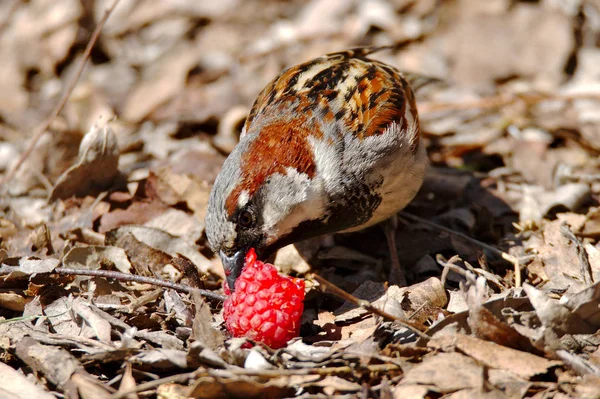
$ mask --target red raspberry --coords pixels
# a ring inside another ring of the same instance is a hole
[[[279,275],[276,269],[273,265],[258,261],[254,249],[250,249],[246,256],[243,271],[235,283],[235,290],[231,296],[225,300],[223,314],[228,331],[235,337],[244,336],[267,345],[275,349],[283,347],[291,339],[299,335],[300,320],[304,307],[303,301],[305,285],[303,280]]]

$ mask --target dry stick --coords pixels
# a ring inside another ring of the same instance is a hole
[[[217,300],[224,301],[226,296],[202,289],[193,288],[188,286],[160,279],[124,273],[112,271],[104,270],[74,269],[73,268],[56,268],[52,273],[63,275],[80,275],[115,279],[119,281],[128,281],[154,285],[190,294],[196,292],[205,297]]]
[[[429,340],[431,337],[425,334],[421,331],[420,327],[398,317],[379,309],[368,301],[356,297],[346,292],[317,274],[312,274],[311,277],[324,287],[322,290],[325,293],[329,292],[334,295],[344,300],[352,303],[366,310],[367,312],[375,314],[389,320],[394,321],[413,332],[423,339]]]
[[[468,236],[464,234],[441,225],[434,222],[429,221],[412,214],[403,211],[398,214],[404,218],[409,219],[415,222],[421,223],[459,237],[465,240],[481,247],[490,251],[499,256],[510,263],[516,264],[520,261],[515,257],[490,245]]]
[[[93,48],[98,39],[101,31],[110,15],[120,0],[114,0],[113,4],[106,10],[104,15],[96,27],[86,47],[81,61],[75,73],[71,79],[68,86],[59,102],[50,115],[36,130],[28,146],[15,165],[10,171],[0,182],[0,186],[4,189],[6,184],[8,184],[25,161],[31,154],[35,148],[40,138],[49,127],[54,120],[60,113],[66,104],[79,80]]]
[[[398,214],[404,218],[411,220],[414,222],[421,223],[448,233],[459,237],[469,242],[479,246],[499,256],[503,259],[513,264],[515,275],[515,287],[520,287],[521,285],[520,266],[519,259],[513,256],[490,245],[468,236],[464,234],[441,225],[427,220],[403,211]]]

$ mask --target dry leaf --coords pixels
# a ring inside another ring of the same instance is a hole
[[[125,252],[122,248],[111,246],[87,246],[85,247],[76,247],[70,250],[63,258],[63,265],[68,268],[90,269],[94,270],[105,269],[112,266],[122,273],[129,273],[131,270],[131,264]]]
[[[440,393],[448,393],[467,388],[478,388],[483,386],[483,368],[471,358],[458,353],[441,353],[428,358],[408,371],[406,373],[399,385],[403,386],[416,384],[430,387],[430,389]]]
[[[196,311],[193,322],[191,339],[192,338],[203,346],[215,351],[224,343],[223,335],[212,326],[213,320],[210,308],[201,296],[196,291],[193,295]]]
[[[355,297],[369,301],[375,306],[391,314],[401,318],[409,318],[422,322],[431,316],[431,309],[442,308],[447,304],[447,297],[439,279],[435,278],[431,278],[427,280],[409,287],[404,287],[392,286],[386,291],[383,285],[379,283],[374,283],[369,281],[359,286],[356,291],[352,293]],[[369,312],[350,303],[346,303],[335,312],[337,322],[345,321],[360,317]]]
[[[22,372],[14,370],[13,368],[3,363],[0,363],[0,395],[9,398],[26,398],[49,399],[56,398],[51,393],[45,390],[39,385],[34,383],[27,378]]]
[[[548,360],[541,357],[493,343],[458,333],[455,337],[447,336],[432,339],[429,344],[431,347],[440,348],[447,350],[452,347],[456,348],[462,353],[469,356],[478,362],[490,368],[506,370],[522,378],[529,379],[533,377],[549,373],[552,369],[561,365],[561,362]]]
[[[84,137],[79,148],[79,160],[75,164],[59,177],[50,196],[49,200],[64,199],[74,195],[84,196],[95,190],[105,190],[114,183],[119,176],[118,166],[119,156],[119,151],[115,132],[106,124],[95,124]]]

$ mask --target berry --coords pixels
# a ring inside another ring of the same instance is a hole
[[[304,280],[279,275],[275,267],[257,260],[255,250],[251,249],[246,255],[244,268],[235,283],[235,291],[225,300],[223,314],[228,331],[235,337],[247,337],[255,341],[263,343],[274,349],[283,347],[291,339],[299,335],[300,320],[304,307]]]

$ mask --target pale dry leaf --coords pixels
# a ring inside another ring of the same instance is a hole
[[[122,379],[117,392],[121,393],[129,391],[134,390],[137,385],[134,377],[133,376],[131,363],[126,363],[125,368]],[[135,393],[130,393],[125,396],[125,399],[138,399],[138,395]]]
[[[22,312],[27,304],[31,299],[18,294],[14,292],[0,292],[0,308],[8,309],[13,311]]]
[[[181,399],[188,398],[187,392],[189,391],[189,387],[187,385],[183,385],[174,383],[164,383],[159,386],[156,390],[156,394],[158,398]]]
[[[112,344],[111,336],[112,330],[111,324],[100,315],[97,313],[104,313],[101,309],[89,307],[91,306],[78,297],[72,304],[72,309],[74,313],[81,317],[94,333],[97,338],[102,342]]]
[[[165,302],[165,306],[167,313],[172,314],[177,321],[181,326],[190,327],[192,326],[194,318],[191,311],[181,297],[179,293],[174,290],[170,289],[169,290],[165,290],[163,295]]]
[[[73,308],[74,303],[81,300],[70,296],[66,297],[61,297],[44,307],[44,313],[47,317],[49,323],[55,332],[67,336],[82,337],[92,339],[96,337],[95,331],[86,323],[82,323],[77,318]]]
[[[203,221],[210,193],[210,187],[202,178],[186,173],[176,173],[170,168],[162,168],[155,173],[151,172],[147,182],[153,182],[155,193],[165,204],[174,205],[183,202],[193,211],[198,220]]]
[[[13,398],[25,398],[48,399],[56,398],[41,386],[33,382],[29,379],[21,372],[16,370],[4,363],[0,362],[0,397]]]
[[[16,344],[15,352],[17,356],[32,369],[43,376],[54,385],[64,388],[73,374],[79,371],[83,371],[83,368],[77,359],[67,351],[61,348],[55,346],[43,345],[30,337],[25,337]]]
[[[327,376],[321,380],[311,384],[312,386],[323,387],[323,392],[327,395],[332,396],[336,394],[347,393],[354,393],[359,391],[363,388],[361,385],[336,376]]]
[[[198,341],[194,341],[189,344],[188,351],[188,361],[190,362],[189,367],[198,367],[208,365],[217,368],[227,368],[228,364],[217,352],[207,347],[202,343]]]
[[[428,387],[417,384],[410,385],[398,385],[394,388],[393,393],[393,399],[404,399],[408,398],[415,399],[428,399],[429,389]]]
[[[287,245],[277,251],[274,262],[273,262],[282,273],[288,274],[293,271],[299,274],[307,273],[310,269],[310,265],[301,254],[295,245]]]
[[[83,372],[77,372],[72,375],[70,380],[70,384],[75,387],[78,392],[80,393],[81,399],[109,399],[111,395],[111,391],[110,391],[99,381],[95,378]]]
[[[204,346],[214,350],[216,350],[224,344],[223,335],[212,326],[213,323],[213,319],[210,307],[202,297],[201,295],[194,291],[193,297],[196,310],[192,327],[192,337],[195,341],[199,342]]]
[[[578,293],[565,296],[561,302],[584,321],[594,328],[600,328],[600,282],[598,282]]]
[[[163,19],[171,19],[177,16],[183,15],[191,19],[214,18],[221,16],[235,8],[238,4],[240,0],[227,0],[220,2],[191,2],[179,0],[160,3],[148,3],[128,0],[122,2],[107,23],[106,28],[107,33],[112,36],[119,36],[131,31],[136,31],[144,26],[155,23]],[[111,0],[99,0],[94,3],[94,15],[96,22],[102,17],[104,12],[111,4]]]
[[[452,76],[456,81],[468,84],[479,84],[510,76],[534,76],[538,79],[557,85],[560,81],[565,63],[574,46],[574,39],[571,33],[571,21],[569,17],[559,12],[541,7],[533,7],[529,4],[519,3],[506,12],[495,14],[480,11],[466,12],[469,8],[458,10],[457,19],[451,19],[452,23],[443,37],[444,48],[451,61]],[[520,57],[513,56],[520,53]]]
[[[576,394],[578,398],[585,399],[592,399],[600,397],[600,376],[596,375],[587,375],[582,378],[581,383],[577,384],[574,388]]]
[[[433,347],[439,347],[446,348],[455,347],[462,353],[469,356],[478,362],[490,368],[506,370],[522,378],[528,379],[548,373],[554,368],[562,364],[560,361],[548,360],[542,357],[525,352],[509,348],[498,344],[462,334],[458,334],[453,337],[447,336],[433,339],[430,345]]]
[[[513,348],[528,351],[534,350],[528,339],[523,336],[511,326],[506,323],[502,320],[494,315],[491,311],[484,307],[484,303],[488,298],[486,280],[482,277],[478,277],[475,284],[469,284],[467,295],[467,301],[469,308],[469,314],[467,321],[473,335],[476,337],[490,341]]]
[[[135,355],[130,358],[130,361],[134,364],[144,367],[148,367],[157,370],[164,370],[162,371],[177,369],[184,369],[188,368],[187,355],[186,351],[171,349],[155,349],[153,350],[148,350]]]
[[[15,219],[21,224],[25,226],[38,226],[43,223],[47,223],[50,221],[52,212],[45,199],[24,196],[23,197],[11,198],[10,204],[16,217]],[[11,195],[18,195],[17,193],[11,192]],[[17,181],[20,176],[16,176]]]
[[[162,214],[170,208],[159,200],[143,201],[134,201],[125,209],[115,209],[102,215],[99,229],[99,233],[104,233],[128,225],[141,225],[154,218]]]
[[[294,387],[288,385],[289,381],[281,379],[275,380],[270,380],[266,382],[261,382],[257,379],[243,376],[238,376],[229,378],[202,377],[193,382],[185,396],[191,398],[214,399],[228,398],[230,397],[260,399],[281,398],[293,396],[295,391]]]
[[[245,120],[250,110],[245,106],[236,106],[227,111],[222,117],[218,127],[217,134],[212,141],[215,146],[224,153],[229,154],[237,144],[239,140],[241,132],[238,128]]]
[[[498,369],[489,369],[488,374],[489,382],[500,389],[511,398],[524,397],[531,387],[531,383],[522,379],[509,371]]]
[[[122,248],[111,246],[91,246],[79,247],[72,248],[63,258],[63,265],[68,268],[83,269],[89,269],[93,270],[104,269],[108,266],[114,267],[119,271],[123,273],[131,273],[131,264],[125,252]]]
[[[589,185],[581,183],[568,183],[560,186],[554,190],[548,190],[539,186],[523,185],[523,197],[518,208],[520,222],[528,222],[532,221],[541,222],[543,218],[549,215],[551,216],[558,211],[576,211],[590,198],[591,192]],[[532,160],[528,152],[525,156]]]
[[[37,259],[33,257],[24,257],[19,259],[19,265],[17,269],[3,263],[0,267],[0,273],[10,273],[12,277],[34,275],[40,273],[48,273],[53,271],[61,262],[57,259],[50,258],[42,259]]]
[[[321,362],[330,357],[333,352],[332,348],[327,346],[309,345],[305,343],[300,340],[295,340],[290,342],[285,349],[285,351],[294,357],[306,361],[317,362]]]
[[[450,312],[455,314],[467,311],[469,307],[467,303],[466,297],[463,292],[457,291],[450,291],[448,294],[449,298],[448,303],[446,310]]]
[[[261,353],[254,349],[251,349],[248,354],[245,360],[244,364],[244,368],[251,370],[265,370],[274,369],[274,366],[267,361]]]
[[[445,399],[469,399],[473,398],[484,399],[511,399],[511,397],[502,392],[498,390],[489,391],[489,390],[482,388],[476,389],[466,389],[455,392],[444,396]]]
[[[101,122],[92,126],[81,142],[78,161],[59,177],[50,196],[49,200],[64,199],[75,195],[84,196],[94,190],[104,190],[111,186],[119,177],[118,164],[120,152],[118,147],[116,135],[112,129],[105,123]]]
[[[159,229],[141,226],[129,225],[111,231],[106,234],[107,244],[110,245],[115,243],[122,237],[131,234],[138,240],[145,244],[158,249],[174,257],[181,254],[191,261],[202,272],[206,272],[212,267],[212,263],[198,251],[198,246],[182,237],[176,237]]]
[[[184,236],[191,241],[194,242],[198,241],[201,237],[204,230],[204,222],[196,216],[178,209],[168,208],[167,210],[144,224],[144,226],[152,228],[160,229],[174,236]]]
[[[138,333],[139,337],[145,339],[143,340],[149,341],[166,349],[183,350],[184,348],[184,342],[178,338],[166,331],[145,331],[142,333]]]
[[[69,50],[77,38],[78,22],[83,10],[81,4],[75,0],[61,0],[57,1],[43,0],[37,0],[29,2],[22,2],[7,25],[7,31],[3,33],[0,44],[0,48],[9,48],[14,51],[12,59],[18,60],[19,66],[24,70],[32,68],[36,68],[46,76],[54,76],[56,67],[68,54]],[[13,75],[13,77],[20,76],[20,72]],[[22,51],[23,47],[32,51]]]
[[[453,336],[458,333],[471,334],[471,330],[467,319],[469,315],[468,311],[463,312],[450,315],[440,320],[427,330],[426,334],[432,336],[438,336],[446,335]],[[491,299],[484,304],[485,308],[489,310],[496,318],[503,319],[503,312],[509,308],[512,312],[521,312],[526,314],[532,310],[531,304],[528,298],[523,298],[501,297]],[[426,341],[419,340],[417,344],[426,344]],[[513,327],[517,327],[516,323]]]
[[[141,80],[137,83],[128,97],[122,113],[124,119],[131,122],[138,122],[147,117],[159,106],[165,103],[177,94],[181,92],[186,82],[187,74],[198,61],[200,51],[188,42],[179,42],[172,47],[159,59],[145,66],[143,70]]]
[[[549,279],[548,283],[545,288],[564,290],[568,293],[576,293],[587,287],[585,283],[585,277],[581,272],[581,264],[580,255],[587,256],[587,253],[578,254],[578,247],[561,232],[561,227],[562,223],[559,219],[549,222],[544,222],[543,227],[543,244],[540,245],[536,240],[532,245],[538,253],[539,257],[545,266],[543,270]],[[593,263],[591,272],[593,277],[596,280],[600,279],[600,264]]]
[[[406,287],[390,286],[387,292],[382,284],[369,281],[365,282],[352,293],[358,298],[366,300],[378,308],[401,318],[407,318],[410,316],[412,320],[424,321],[430,316],[430,309],[441,308],[447,304],[447,297],[439,279],[432,277],[422,282]],[[345,321],[360,317],[369,312],[348,302],[335,311],[337,322]]]
[[[477,363],[471,358],[458,353],[440,353],[425,359],[422,363],[418,364],[406,372],[404,377],[399,384],[400,386],[417,384],[430,387],[433,390],[440,393],[447,393],[463,389],[472,388],[478,388],[483,386],[483,367]]]
[[[565,334],[592,334],[597,330],[591,326],[577,314],[573,314],[571,310],[556,300],[549,298],[547,294],[528,284],[524,284],[523,287],[543,326],[551,330],[560,337]]]
[[[16,46],[12,46],[0,45],[0,58],[5,61],[0,64],[0,85],[4,89],[0,91],[0,112],[2,116],[8,120],[15,119],[15,115],[20,114],[26,107],[29,96],[26,89],[23,84],[25,77],[17,78],[21,76],[21,66],[18,60]],[[8,159],[2,163],[5,168],[9,166]],[[3,33],[2,37],[6,40],[9,36]],[[17,159],[18,155],[17,153],[10,161]]]

